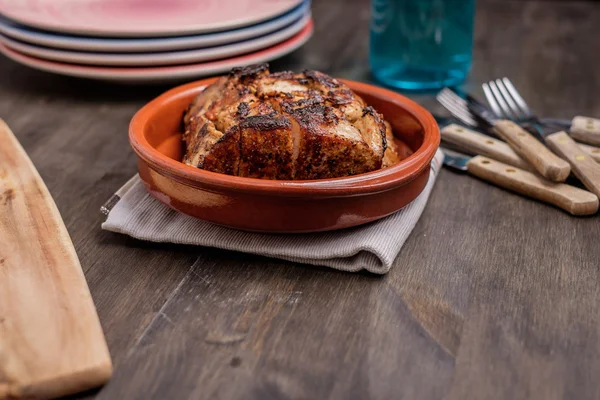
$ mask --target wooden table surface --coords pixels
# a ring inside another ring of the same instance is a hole
[[[574,218],[554,208],[509,193],[468,176],[442,170],[428,206],[388,275],[352,274],[214,249],[145,243],[101,230],[100,205],[136,171],[136,160],[127,142],[127,125],[134,112],[168,87],[122,86],[56,76],[29,69],[0,58],[0,115],[11,127],[41,173],[60,210],[84,268],[115,365],[114,378],[102,389],[82,396],[100,399],[539,399],[600,399],[600,225],[598,217]],[[473,70],[466,87],[481,96],[480,83],[493,77],[509,76],[535,110],[544,115],[570,118],[577,114],[600,117],[600,67],[598,63],[600,6],[593,2],[571,2],[480,0],[478,6]],[[315,0],[313,7],[316,24],[315,36],[300,50],[272,64],[274,70],[313,68],[340,77],[371,81],[367,62],[369,9],[368,0]],[[436,105],[431,96],[414,96],[432,109]]]

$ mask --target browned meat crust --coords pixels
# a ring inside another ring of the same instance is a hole
[[[372,171],[399,161],[395,146],[390,144],[391,131],[379,114],[344,84],[320,72],[308,71],[298,74],[290,72],[269,73],[267,64],[233,69],[228,77],[221,78],[201,93],[190,105],[184,116],[186,152],[183,162],[199,168],[232,175],[265,179],[317,179],[346,176]]]
[[[401,161],[400,150],[395,140],[392,130],[391,125],[387,121],[383,121],[386,129],[386,138],[387,148],[384,154],[383,163],[382,167],[386,168],[395,164]]]

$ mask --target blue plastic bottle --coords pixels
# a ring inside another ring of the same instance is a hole
[[[471,68],[475,0],[372,0],[370,35],[370,60],[372,71],[376,79],[389,86],[401,89],[418,90],[435,89],[462,83]]]

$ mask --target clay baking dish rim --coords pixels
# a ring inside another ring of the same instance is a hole
[[[414,179],[428,168],[439,145],[440,137],[438,125],[432,115],[422,107],[408,98],[389,90],[364,83],[340,79],[352,89],[380,97],[402,108],[414,117],[423,127],[424,137],[421,146],[411,155],[394,166],[362,174],[346,177],[311,180],[270,180],[233,176],[204,170],[187,165],[166,156],[150,145],[145,136],[146,125],[152,116],[166,104],[179,98],[198,94],[200,90],[215,81],[216,77],[184,84],[169,90],[143,106],[132,118],[129,128],[129,137],[132,148],[138,156],[157,172],[188,186],[202,188],[281,196],[308,197],[329,197],[362,195],[390,190],[406,184]]]

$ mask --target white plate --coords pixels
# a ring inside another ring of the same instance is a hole
[[[106,66],[150,66],[183,64],[204,62],[212,60],[227,58],[255,51],[272,46],[292,36],[302,30],[310,18],[309,13],[289,26],[270,34],[246,41],[220,46],[194,50],[188,50],[173,52],[165,52],[142,54],[133,54],[117,53],[109,54],[103,53],[81,52],[66,50],[58,50],[22,43],[0,35],[0,42],[7,46],[24,54],[38,58],[66,63]]]
[[[20,24],[51,31],[96,36],[128,37],[167,36],[187,35],[228,30],[261,22],[282,15],[300,4],[303,0],[0,0],[0,14],[7,18]]]
[[[58,74],[79,77],[129,83],[153,83],[179,81],[226,72],[235,67],[265,62],[278,58],[295,50],[304,44],[311,37],[313,30],[313,23],[311,19],[302,30],[291,38],[274,46],[257,52],[228,59],[196,64],[173,66],[134,68],[97,67],[67,64],[43,60],[20,53],[0,44],[0,52],[17,62],[37,69]]]
[[[100,38],[77,36],[34,30],[23,26],[11,24],[6,20],[0,19],[0,32],[6,36],[28,43],[59,49],[111,52],[138,52],[171,51],[189,49],[194,49],[231,43],[262,36],[282,28],[302,17],[310,7],[310,1],[305,2],[288,13],[265,22],[243,28],[221,32],[187,36],[160,38]]]

